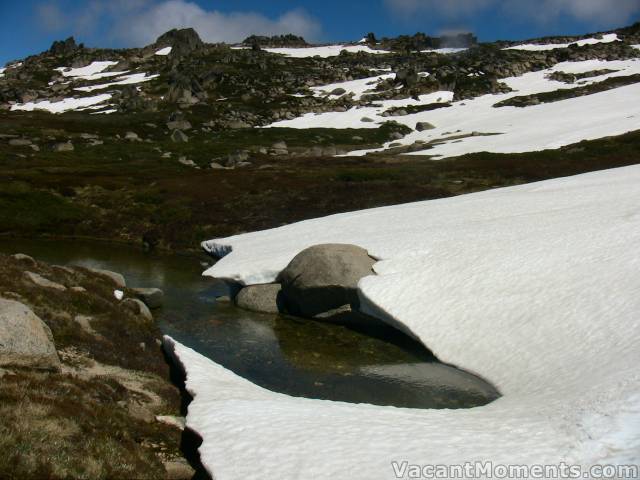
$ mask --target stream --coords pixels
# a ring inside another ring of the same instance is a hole
[[[38,260],[61,265],[75,265],[112,270],[124,274],[129,287],[157,287],[165,292],[164,308],[154,311],[154,316],[161,331],[241,376],[267,389],[295,396],[351,402],[414,408],[467,408],[488,404],[500,395],[493,386],[477,376],[440,362],[425,348],[402,333],[383,324],[364,331],[357,331],[343,326],[323,323],[281,315],[267,315],[243,311],[228,303],[218,303],[214,298],[227,293],[227,286],[222,282],[200,276],[212,259],[208,257],[148,253],[129,247],[100,242],[0,239],[0,252],[7,254],[22,253],[32,256]]]

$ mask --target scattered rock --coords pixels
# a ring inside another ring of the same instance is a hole
[[[356,310],[359,305],[357,291],[357,285],[360,279],[374,273],[372,268],[376,261],[368,255],[367,251],[354,245],[332,244],[326,244],[311,247],[299,253],[279,275],[278,280],[282,285],[282,294],[283,304],[290,313],[311,318],[317,315],[340,307],[344,305],[350,305]]]
[[[178,458],[170,461],[166,461],[163,463],[166,471],[168,480],[191,480],[195,476],[196,472],[189,464],[186,460],[181,458]]]
[[[341,96],[345,94],[346,92],[347,91],[343,88],[339,87],[331,91],[330,95],[337,96]]]
[[[32,141],[28,139],[19,138],[17,139],[13,139],[9,140],[9,145],[12,146],[19,146],[17,147],[26,146],[30,146],[32,145]]]
[[[29,271],[25,271],[24,273],[27,278],[34,283],[39,286],[46,288],[50,288],[55,289],[61,291],[65,291],[68,289],[64,285],[51,281],[40,275]]]
[[[0,366],[13,366],[52,370],[60,370],[60,361],[56,351],[51,330],[29,307],[17,301],[0,298]]]
[[[158,422],[168,425],[172,426],[180,430],[184,430],[186,425],[186,421],[185,417],[177,416],[163,416],[159,415],[155,417]]]
[[[101,269],[88,269],[92,272],[109,278],[113,281],[115,285],[121,288],[126,288],[126,281],[123,275],[119,273],[107,270]]]
[[[138,142],[142,141],[138,135],[134,132],[128,131],[130,132],[126,132],[124,139],[133,142]]]
[[[180,158],[179,156],[178,162],[182,164],[183,165],[190,167],[197,167],[197,164],[192,160],[185,158],[187,157],[182,156]]]
[[[154,309],[161,308],[163,304],[164,300],[164,294],[162,290],[157,288],[134,288],[132,290],[138,299],[142,300],[150,309]]]
[[[193,127],[192,126],[190,122],[186,120],[180,119],[181,120],[176,120],[168,122],[166,127],[170,130],[179,130],[183,131],[185,130],[189,130]]]
[[[422,131],[435,129],[436,127],[431,124],[427,122],[418,122],[416,125],[415,130],[419,132],[423,132]]]
[[[54,145],[53,147],[53,151],[56,152],[70,152],[75,150],[74,144],[69,141],[68,142],[60,143]]]
[[[180,130],[174,130],[171,135],[171,138],[173,142],[178,143],[186,143],[189,141],[189,137],[183,132]]]
[[[27,255],[20,253],[19,253],[12,255],[13,256],[11,257],[20,262],[27,264],[32,267],[37,265],[37,262],[31,257]]]
[[[238,294],[235,300],[237,306],[243,309],[263,313],[278,313],[280,310],[280,293],[282,288],[280,284],[266,284],[264,285],[254,285],[243,288]]]
[[[140,300],[136,298],[128,298],[122,302],[122,305],[131,310],[134,314],[142,317],[149,322],[153,322],[153,316],[151,312],[147,306]]]

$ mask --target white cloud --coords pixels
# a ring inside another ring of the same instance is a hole
[[[275,19],[271,19],[261,14],[250,12],[237,12],[225,13],[217,11],[206,11],[196,4],[181,0],[169,0],[144,9],[132,17],[123,18],[116,31],[118,36],[139,45],[150,43],[163,33],[173,28],[194,27],[205,42],[239,42],[251,34],[268,35],[292,33],[310,38],[316,38],[320,33],[321,29],[319,23],[301,10],[290,11]]]
[[[539,23],[547,23],[552,22],[564,16],[568,16],[578,20],[608,27],[619,26],[632,20],[634,16],[640,13],[640,0],[483,0],[383,0],[390,10],[400,16],[414,15],[419,13],[437,16],[447,20],[467,19],[477,13],[491,9],[511,15],[520,19],[530,19]]]
[[[318,38],[322,31],[320,23],[301,9],[293,9],[276,18],[270,18],[257,12],[223,12],[212,9],[208,10],[191,1],[185,0],[92,0],[84,3],[78,10],[63,13],[56,0],[52,0],[36,6],[36,14],[40,25],[46,29],[55,31],[66,30],[81,37],[99,34],[104,34],[117,43],[128,46],[142,46],[153,42],[156,38],[170,29],[191,27],[197,30],[204,42],[239,42],[251,34],[272,35],[291,33],[313,40]]]

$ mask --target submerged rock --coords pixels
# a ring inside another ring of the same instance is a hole
[[[54,343],[51,331],[47,325],[27,306],[17,301],[0,298],[0,366],[13,366],[52,370],[60,370],[60,361]]]
[[[280,306],[281,302],[281,284],[266,284],[264,285],[257,285],[249,286],[241,290],[237,296],[235,301],[237,306],[243,309],[263,313],[277,313],[281,310]]]
[[[131,290],[135,293],[137,298],[144,302],[150,309],[156,309],[162,307],[164,300],[164,295],[163,291],[157,288],[135,288]]]
[[[376,261],[370,257],[365,249],[353,245],[337,244],[326,244],[311,247],[299,253],[279,275],[278,280],[282,285],[282,296],[283,304],[290,313],[306,317],[313,317],[324,312],[336,309],[345,305],[350,305],[356,310],[359,305],[357,291],[357,285],[360,279],[374,273],[372,267]]]

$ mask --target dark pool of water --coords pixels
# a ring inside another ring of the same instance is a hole
[[[226,285],[200,275],[209,260],[205,255],[199,258],[145,253],[132,248],[96,242],[25,240],[0,239],[0,253],[24,253],[50,263],[108,269],[122,273],[131,287],[159,287],[165,292],[165,306],[154,313],[158,324],[163,332],[227,368],[263,387],[294,396],[416,408],[462,408],[483,405],[497,398],[498,392],[487,382],[466,372],[438,362],[427,350],[398,331],[383,325],[361,332],[342,326],[322,323],[279,315],[265,315],[242,311],[228,304],[216,304],[215,297],[225,292]]]

